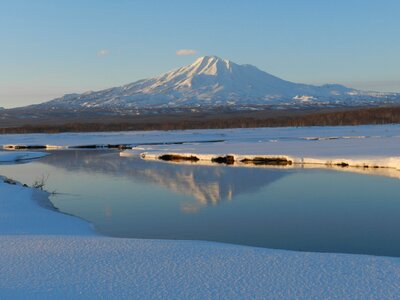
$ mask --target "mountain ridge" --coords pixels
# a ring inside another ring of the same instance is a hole
[[[91,91],[80,94],[75,93],[66,95],[43,103],[31,106],[37,108],[67,108],[71,109],[80,108],[123,108],[136,109],[157,107],[155,108],[197,107],[258,105],[322,104],[352,104],[359,105],[373,101],[384,101],[394,95],[398,98],[400,94],[390,93],[365,92],[336,84],[327,84],[319,86],[291,82],[280,78],[261,70],[254,66],[247,64],[240,65],[217,56],[203,56],[196,59],[192,64],[178,68],[154,77],[140,80],[120,86],[97,91]]]

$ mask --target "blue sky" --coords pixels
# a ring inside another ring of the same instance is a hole
[[[140,1],[116,0],[0,0],[0,106],[11,107],[42,102],[66,93],[100,89],[120,85],[158,74],[192,62],[199,55],[217,55],[235,62],[252,64],[267,72],[291,81],[317,84],[330,83],[340,83],[356,88],[386,91],[400,91],[400,1],[390,0],[375,1],[341,0],[332,1],[324,0],[270,0],[237,1],[233,0],[167,0],[144,0]],[[193,55],[176,55],[179,49],[191,49],[197,52]]]

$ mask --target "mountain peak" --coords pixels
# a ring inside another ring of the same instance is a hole
[[[223,61],[225,60],[217,56],[213,55],[208,55],[210,56],[202,56],[197,58],[194,63],[199,62],[205,62],[203,61],[212,62]]]
[[[231,70],[234,63],[228,60],[220,58],[221,57],[215,56],[204,56],[197,58],[190,66],[189,64],[189,68],[193,69],[193,73],[200,74],[214,75],[218,75],[218,73],[224,73]]]

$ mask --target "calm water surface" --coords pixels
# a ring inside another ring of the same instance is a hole
[[[0,165],[0,173],[28,184],[43,176],[48,177],[45,189],[59,193],[51,197],[52,203],[62,211],[78,216],[91,222],[99,232],[108,236],[142,238],[206,240],[273,248],[309,251],[354,253],[400,256],[400,180],[391,178],[356,174],[325,169],[272,169],[217,166],[183,165],[141,160],[137,158],[120,157],[117,151],[77,150],[53,151],[51,156],[27,164],[9,165]]]

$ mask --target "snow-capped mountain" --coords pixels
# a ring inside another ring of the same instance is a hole
[[[35,106],[45,108],[139,108],[162,107],[211,106],[218,105],[267,105],[281,103],[343,103],[386,99],[389,94],[381,93],[368,93],[335,84],[330,84],[319,86],[295,83],[278,78],[251,65],[240,65],[215,56],[205,56],[197,59],[191,64],[153,78],[146,79],[118,87],[97,91],[88,92],[81,94],[68,94],[64,96]]]

